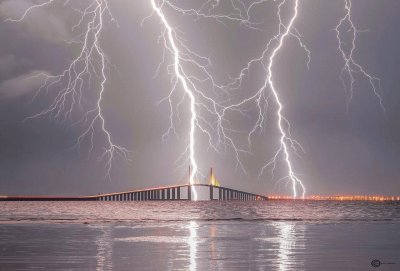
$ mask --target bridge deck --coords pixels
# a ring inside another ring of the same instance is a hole
[[[205,184],[184,184],[180,185],[166,186],[153,188],[134,190],[114,193],[102,194],[90,196],[74,197],[52,196],[0,196],[0,201],[143,201],[166,200],[192,200],[192,191],[191,187],[209,187],[209,200],[240,200],[244,201],[257,200],[268,200],[266,196],[246,192],[224,187]]]

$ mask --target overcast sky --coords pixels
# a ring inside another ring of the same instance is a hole
[[[107,129],[111,132],[114,142],[132,151],[132,160],[114,159],[110,180],[106,178],[104,162],[98,159],[104,143],[104,134],[96,130],[94,150],[89,156],[90,145],[85,140],[80,151],[72,148],[84,128],[53,120],[48,116],[25,121],[24,119],[47,108],[50,104],[54,89],[47,95],[34,95],[43,82],[41,77],[31,78],[39,72],[49,75],[60,74],[79,53],[79,46],[67,43],[78,33],[70,30],[79,18],[74,8],[87,5],[86,1],[71,1],[64,7],[62,1],[45,8],[33,10],[23,22],[6,22],[6,18],[19,18],[31,3],[42,2],[31,0],[0,0],[0,194],[42,194],[85,195],[184,182],[188,164],[180,168],[175,162],[186,148],[189,128],[188,99],[181,105],[181,118],[177,121],[177,135],[172,134],[163,141],[162,136],[169,127],[169,103],[157,104],[171,90],[171,78],[165,65],[161,67],[158,76],[154,76],[163,57],[163,47],[158,38],[164,29],[155,15],[141,24],[142,19],[151,14],[150,0],[110,0],[110,9],[118,24],[106,20],[100,42],[112,65],[107,72],[108,80],[102,106]],[[375,194],[400,195],[400,185],[400,47],[400,0],[353,0],[352,19],[359,31],[354,59],[371,74],[381,79],[383,103],[386,109],[384,114],[367,80],[356,74],[353,98],[346,110],[348,96],[339,77],[344,63],[339,51],[334,29],[345,11],[343,1],[322,1],[303,0],[300,4],[295,26],[311,53],[311,61],[308,70],[306,54],[294,37],[289,37],[276,59],[274,70],[274,81],[281,96],[285,116],[291,123],[292,136],[303,145],[305,152],[293,157],[293,166],[307,187],[307,194]],[[268,41],[278,30],[276,11],[277,3],[270,1],[252,12],[252,19],[260,23],[259,30],[253,30],[234,22],[219,23],[211,19],[199,19],[166,9],[166,14],[173,27],[177,28],[185,39],[185,44],[197,53],[210,58],[213,64],[210,69],[218,82],[227,83],[230,77],[236,76],[251,58],[258,57]],[[234,152],[230,148],[218,155],[208,147],[208,139],[197,130],[196,158],[204,175],[214,166],[218,180],[225,186],[269,194],[291,194],[290,186],[285,188],[284,182],[276,182],[286,174],[286,165],[279,159],[274,178],[268,170],[258,179],[259,170],[274,154],[279,142],[275,113],[276,107],[272,100],[264,132],[254,135],[251,153],[239,156],[247,173],[236,167]],[[242,88],[233,94],[232,99],[249,96],[257,90],[264,80],[263,71],[255,69]],[[232,116],[232,121],[238,130],[247,129],[257,120],[256,111],[249,109],[248,116],[244,118]],[[83,89],[90,105],[98,93],[98,84],[94,83]],[[199,1],[173,1],[179,6],[187,8],[198,7]],[[247,133],[234,136],[240,146],[246,147]],[[286,22],[293,11],[289,8],[283,13]],[[204,88],[205,94],[212,95],[212,90]],[[223,7],[220,12],[227,12],[230,7]]]

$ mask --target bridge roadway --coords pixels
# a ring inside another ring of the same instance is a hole
[[[268,200],[268,197],[261,195],[246,192],[224,187],[205,184],[185,184],[183,185],[179,185],[159,187],[153,188],[106,194],[102,194],[90,196],[74,197],[52,196],[0,196],[0,201],[146,201],[169,200],[192,200],[192,191],[191,187],[208,187],[209,191],[209,200],[238,200],[245,201]]]

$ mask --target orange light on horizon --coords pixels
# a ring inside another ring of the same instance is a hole
[[[304,200],[324,200],[345,201],[400,201],[400,196],[393,196],[371,195],[341,195],[327,196],[315,195],[305,196]],[[291,200],[295,199],[292,196],[276,195],[271,195],[267,198],[273,200]]]

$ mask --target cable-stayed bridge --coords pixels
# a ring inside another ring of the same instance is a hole
[[[113,193],[101,194],[90,196],[74,197],[52,196],[0,196],[0,201],[146,201],[169,200],[193,200],[193,188],[206,188],[208,191],[208,200],[239,200],[244,201],[267,200],[267,196],[252,193],[221,186],[212,169],[206,178],[208,180],[207,184],[199,183],[189,184],[188,181],[184,184],[166,186],[142,189],[127,191]],[[184,179],[190,179],[186,175]]]

